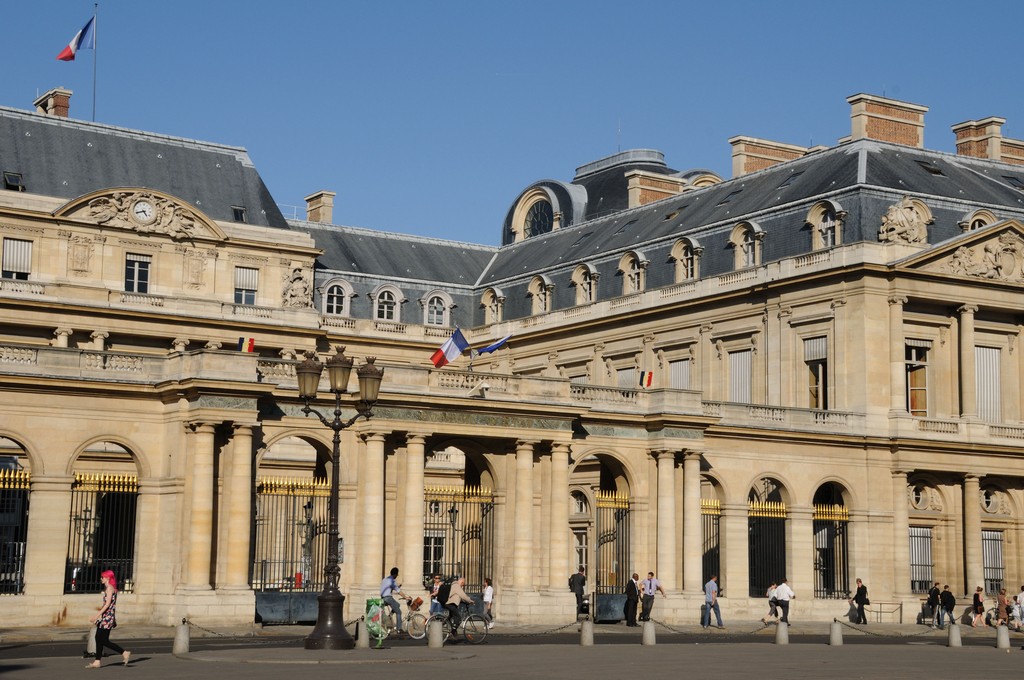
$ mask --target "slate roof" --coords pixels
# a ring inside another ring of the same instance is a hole
[[[234,221],[233,205],[246,208],[246,223],[267,227],[288,228],[285,220],[244,148],[202,142],[4,107],[0,107],[0,171],[20,173],[27,191],[69,200],[101,188],[128,186],[149,188],[168,193],[189,203],[215,220]]]

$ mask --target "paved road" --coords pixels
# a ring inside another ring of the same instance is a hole
[[[178,658],[169,653],[171,640],[166,635],[132,639],[114,637],[133,652],[132,662],[126,669],[111,655],[96,675],[168,680],[192,677],[225,680],[276,680],[301,674],[301,680],[378,678],[408,673],[420,680],[449,679],[462,676],[502,679],[603,680],[678,678],[687,673],[700,673],[718,679],[770,677],[792,680],[810,679],[970,677],[1016,673],[1024,666],[1024,654],[1019,647],[1024,637],[1014,634],[1010,651],[995,649],[992,630],[966,630],[963,648],[947,648],[945,635],[916,627],[876,628],[871,636],[847,628],[842,647],[827,646],[827,624],[793,629],[790,645],[776,645],[772,628],[757,634],[746,630],[710,631],[690,630],[677,633],[660,629],[656,646],[641,646],[638,632],[621,628],[596,634],[594,647],[580,647],[577,634],[531,635],[529,629],[494,635],[483,646],[452,645],[440,650],[428,649],[422,641],[396,641],[383,650],[313,652],[302,649],[301,636],[282,629],[277,635],[244,638],[235,636],[193,638],[189,654]],[[15,641],[6,633],[0,648],[0,678],[49,680],[85,671],[81,640],[65,639],[76,632],[70,630],[64,639],[35,639],[23,634]]]

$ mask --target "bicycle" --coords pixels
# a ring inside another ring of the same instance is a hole
[[[473,645],[482,643],[488,635],[488,627],[486,619],[481,614],[470,613],[466,604],[462,603],[459,607],[461,621],[458,627],[462,629],[466,641]],[[448,609],[444,609],[441,613],[431,615],[426,621],[428,629],[431,622],[436,620],[440,622],[442,626],[444,641],[448,641],[458,633],[457,628],[453,627]]]
[[[370,638],[377,641],[378,646],[397,630],[395,614],[387,604],[381,598],[373,598],[367,601],[367,608],[365,616],[366,628]],[[406,598],[407,612],[403,618],[404,630],[413,639],[421,639],[425,637],[427,629],[427,617],[418,611],[423,602],[422,598]]]

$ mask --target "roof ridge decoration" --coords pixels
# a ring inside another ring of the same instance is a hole
[[[225,240],[227,235],[207,217],[174,197],[149,189],[123,187],[94,192],[72,200],[54,212],[55,217],[68,217],[110,227],[130,230],[140,234],[158,233],[166,235],[176,242],[197,238]]]
[[[879,240],[884,242],[913,244],[927,242],[927,226],[934,222],[931,212],[923,202],[905,195],[900,201],[889,206],[886,213],[882,218],[882,223],[879,233]]]

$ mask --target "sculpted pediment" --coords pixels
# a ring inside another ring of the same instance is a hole
[[[197,238],[223,240],[226,235],[209,218],[186,203],[166,194],[142,188],[117,188],[92,193],[75,199],[64,205],[53,214],[58,217],[64,217],[114,228],[129,230],[141,234],[164,234],[176,241],[184,241]]]
[[[970,278],[1024,284],[1024,226],[1016,220],[1006,220],[967,233],[939,244],[934,248],[898,263],[901,268],[938,273],[960,278]]]

